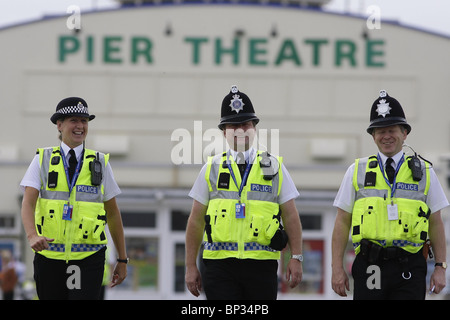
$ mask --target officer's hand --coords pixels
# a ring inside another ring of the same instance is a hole
[[[443,268],[441,267],[435,267],[435,269],[431,276],[430,281],[430,285],[429,292],[432,293],[436,293],[436,294],[440,293],[442,289],[446,286],[445,271],[447,271]]]
[[[39,252],[43,250],[45,250],[49,248],[48,242],[52,242],[55,240],[54,239],[36,235],[28,239],[30,246],[34,251]]]
[[[111,284],[110,286],[111,288],[116,286],[123,282],[127,275],[127,264],[122,262],[118,262],[116,265],[114,270],[113,273]]]
[[[289,288],[293,288],[300,284],[300,283],[302,279],[302,263],[299,261],[295,259],[290,259],[287,266],[286,277],[286,281],[290,282],[289,286],[291,287]]]
[[[343,268],[339,268],[332,268],[332,287],[335,292],[339,295],[343,297],[347,297],[346,290],[348,291],[349,289],[349,280],[347,275]]]
[[[187,267],[186,270],[185,281],[188,289],[195,297],[199,296],[202,289],[202,285],[201,276],[199,271],[197,267],[191,266],[193,267]]]

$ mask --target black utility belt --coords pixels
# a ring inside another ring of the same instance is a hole
[[[388,247],[384,248],[366,239],[362,239],[360,243],[360,254],[365,258],[366,258],[369,263],[373,263],[383,261],[393,260],[400,259],[413,255],[413,253],[411,253],[398,247]],[[421,250],[417,253],[421,253],[422,249]]]

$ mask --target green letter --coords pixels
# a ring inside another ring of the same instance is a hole
[[[342,64],[342,60],[344,59],[348,59],[351,66],[356,66],[356,62],[355,57],[356,46],[354,42],[350,40],[337,40],[335,45],[335,65],[337,66],[341,66]]]
[[[366,66],[371,67],[384,67],[385,65],[384,61],[375,61],[374,57],[379,56],[384,56],[384,52],[381,47],[379,51],[374,48],[378,45],[383,46],[384,44],[384,40],[369,40],[369,38],[366,42]]]
[[[328,40],[324,39],[306,39],[304,42],[307,44],[311,44],[313,49],[313,64],[314,66],[318,66],[320,63],[320,46],[323,44],[327,44],[328,42]]]
[[[119,47],[115,46],[113,46],[113,42],[118,42],[122,41],[122,37],[119,36],[109,37],[108,36],[104,38],[104,55],[103,55],[105,64],[106,63],[122,63],[122,59],[120,57],[116,57],[116,58],[112,57],[112,54],[116,52],[120,52],[120,45]]]
[[[92,63],[94,60],[94,40],[93,36],[88,36],[86,39],[87,48],[86,53],[86,59],[88,63]]]
[[[267,39],[261,38],[258,39],[250,39],[249,42],[249,64],[252,65],[267,65],[267,61],[264,59],[260,60],[256,57],[259,55],[266,55],[268,51],[264,48],[257,48],[258,44],[265,44],[267,43]]]
[[[215,63],[217,64],[221,64],[222,59],[221,58],[223,54],[231,54],[232,56],[232,60],[234,65],[237,65],[239,62],[239,43],[240,45],[239,39],[235,38],[233,41],[233,45],[231,48],[227,49],[222,48],[222,42],[220,38],[217,38],[215,42],[215,54],[216,52],[215,59]]]
[[[275,65],[279,65],[281,64],[283,60],[292,60],[295,64],[296,65],[301,65],[301,62],[294,43],[292,39],[288,39],[283,42],[283,43],[275,62]]]
[[[152,43],[150,39],[143,37],[133,37],[132,39],[131,54],[132,54],[131,59],[132,63],[136,64],[140,55],[143,55],[145,59],[148,64],[152,63],[152,58],[150,54],[150,51],[152,47]]]
[[[186,37],[185,40],[185,42],[189,42],[193,44],[193,57],[192,61],[194,65],[195,65],[199,64],[200,58],[200,44],[204,42],[208,42],[208,39],[206,38],[194,38]]]
[[[79,40],[76,37],[72,36],[60,36],[59,41],[59,62],[65,62],[66,58],[66,54],[70,54],[74,53],[78,51],[80,46]],[[66,45],[69,44],[71,45]]]

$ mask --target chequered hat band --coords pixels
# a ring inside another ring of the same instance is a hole
[[[89,116],[88,107],[86,107],[80,102],[75,106],[67,106],[63,107],[56,111],[56,113],[63,114],[63,115],[72,114],[84,114],[87,116]]]

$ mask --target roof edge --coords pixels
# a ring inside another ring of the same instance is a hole
[[[83,14],[91,14],[112,12],[122,10],[134,10],[142,8],[159,7],[167,7],[171,6],[175,7],[204,5],[209,6],[255,6],[269,8],[291,9],[318,13],[364,20],[365,20],[369,17],[358,14],[337,12],[325,10],[321,8],[311,7],[305,7],[300,4],[266,3],[256,3],[249,0],[237,3],[231,2],[207,2],[200,0],[190,0],[189,2],[157,3],[137,5],[124,5],[114,8],[110,8],[97,10],[83,11]],[[443,38],[450,39],[450,34],[446,34],[441,32],[430,30],[420,27],[402,23],[396,20],[381,20],[381,24],[386,24]],[[40,18],[27,20],[0,27],[0,32],[17,27],[27,26],[27,25],[65,17],[68,17],[68,14],[54,14],[50,15],[44,15]]]

